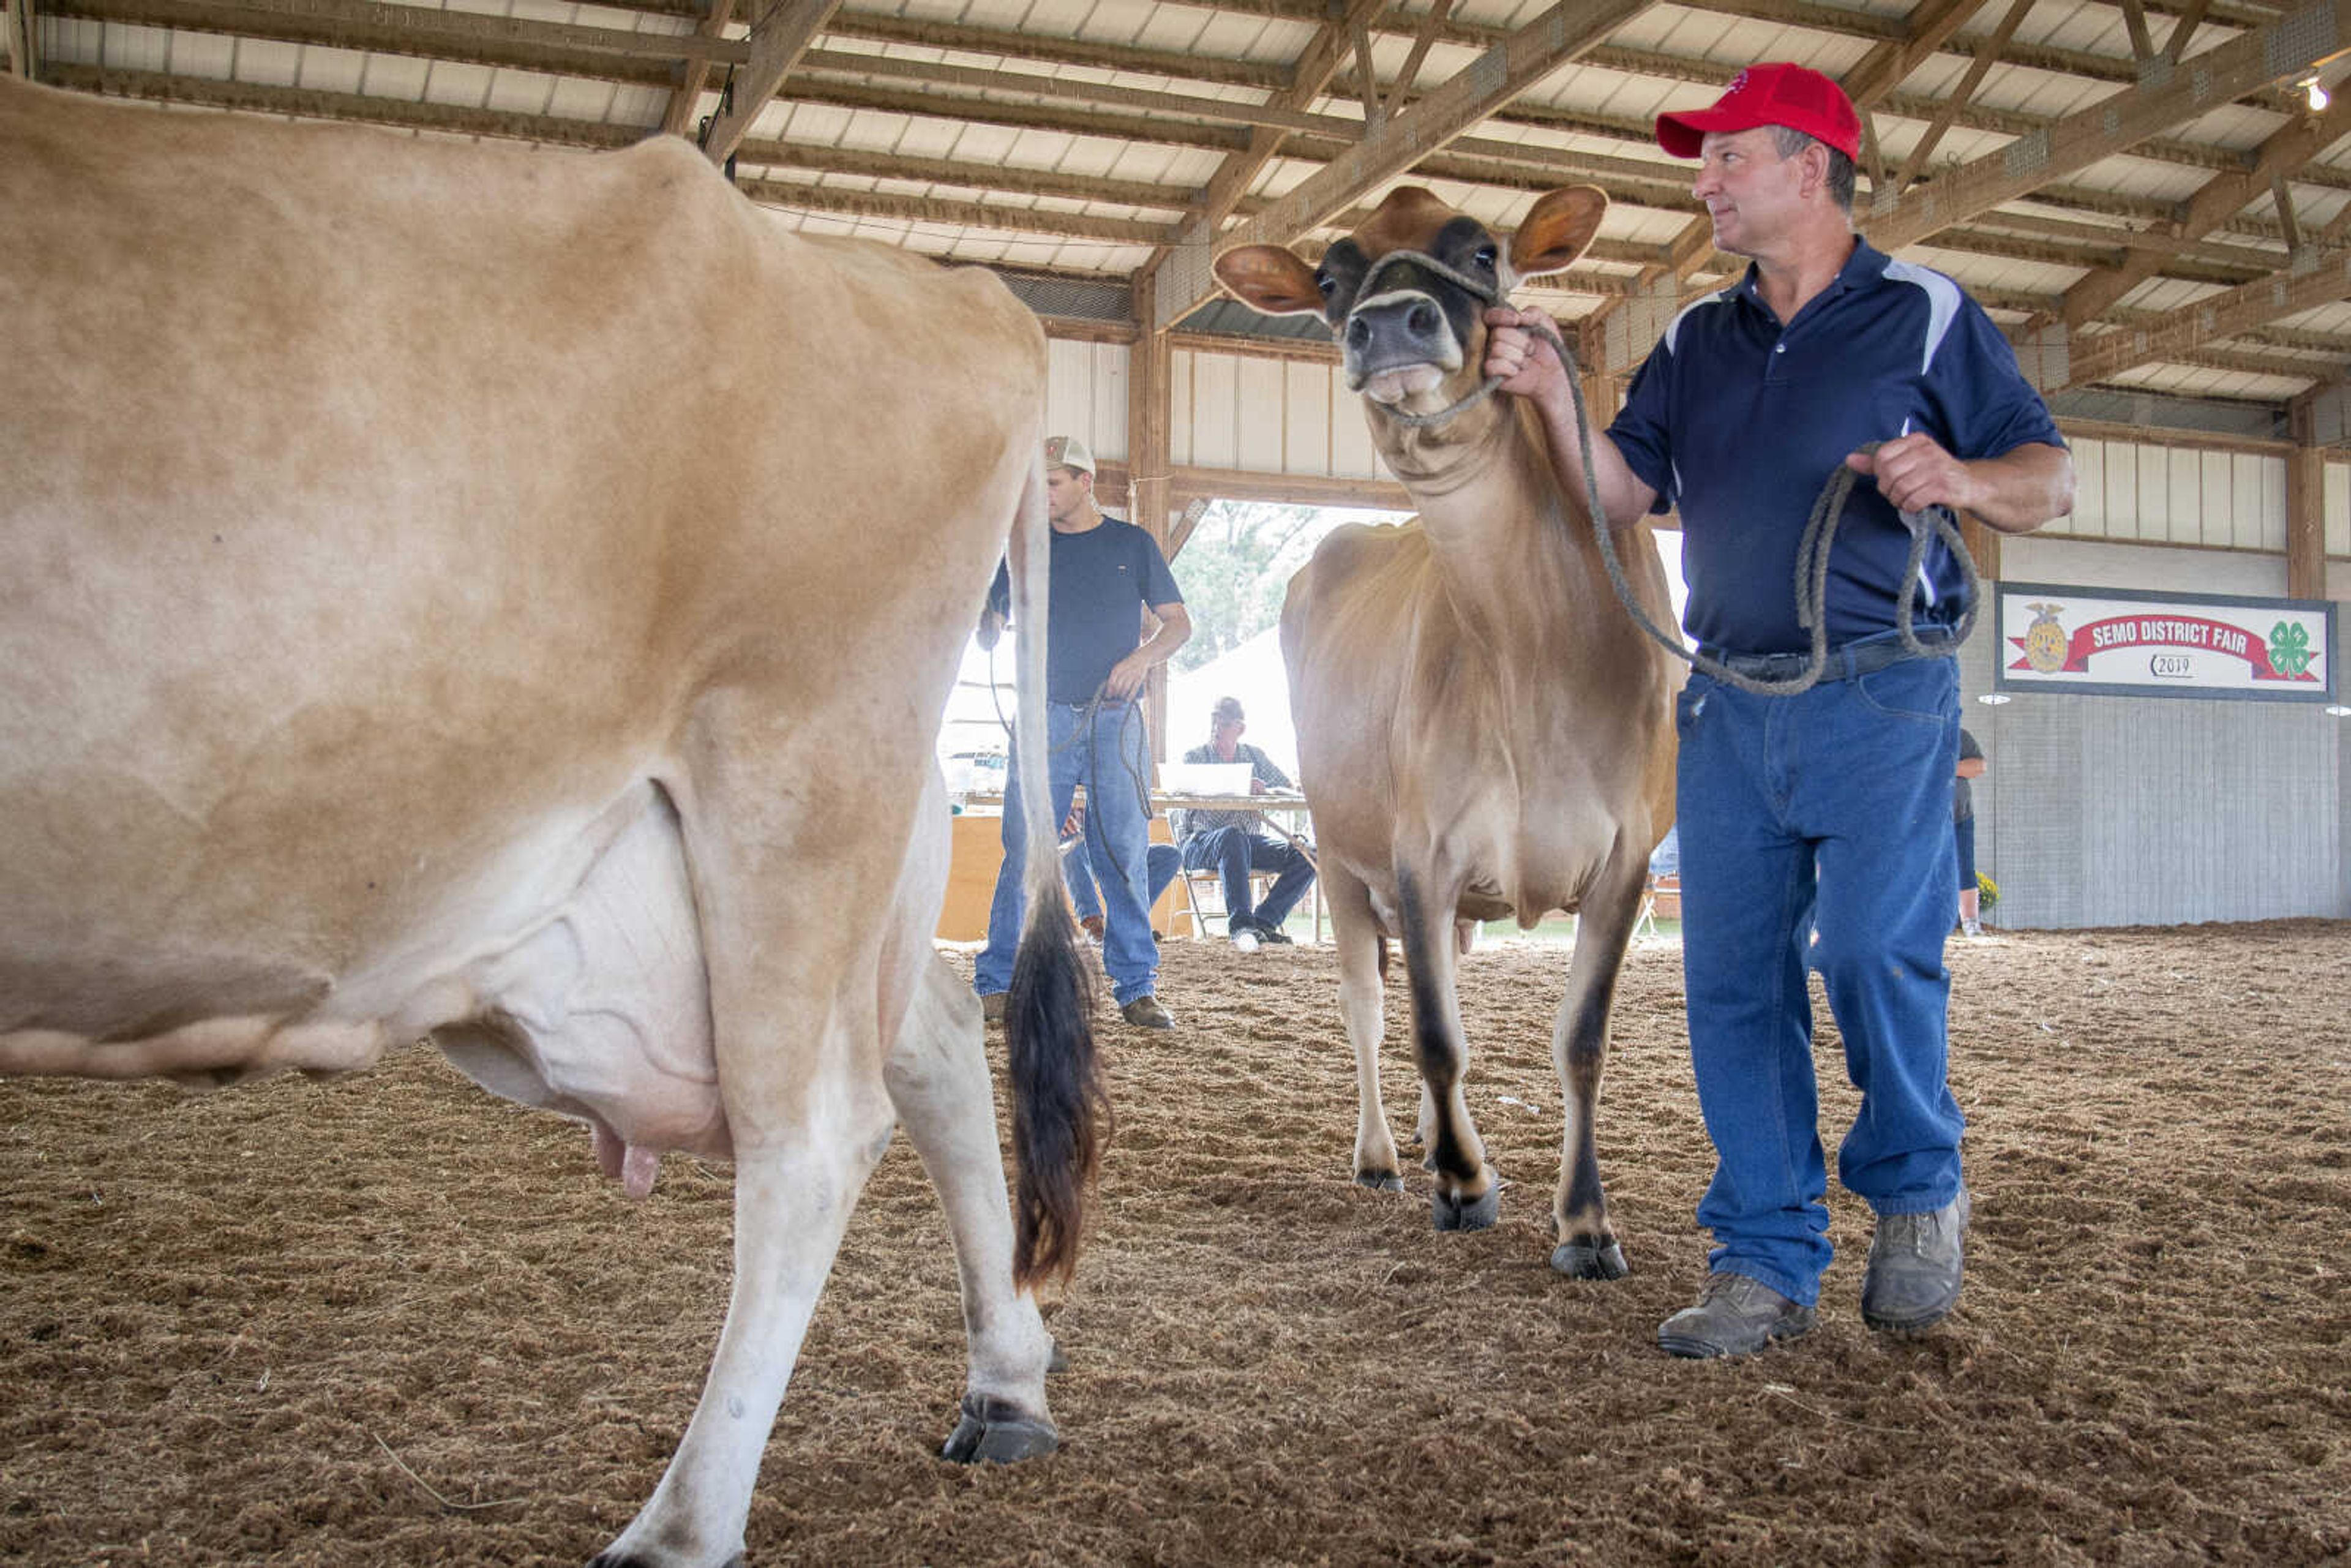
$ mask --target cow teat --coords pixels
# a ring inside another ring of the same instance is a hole
[[[1604,194],[1589,185],[1555,191],[1539,199],[1506,247],[1480,221],[1457,212],[1424,187],[1404,186],[1393,191],[1354,234],[1333,244],[1316,265],[1284,247],[1264,245],[1238,246],[1217,257],[1215,273],[1229,292],[1262,312],[1279,315],[1315,311],[1339,340],[1348,385],[1382,407],[1444,398],[1448,383],[1479,374],[1484,339],[1483,312],[1522,279],[1562,269],[1590,244],[1606,204]]]

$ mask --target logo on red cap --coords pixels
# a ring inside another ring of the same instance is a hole
[[[1713,106],[1702,110],[1660,114],[1656,123],[1656,141],[1667,152],[1677,157],[1698,157],[1705,134],[1711,132],[1735,132],[1769,125],[1784,126],[1809,134],[1856,161],[1859,155],[1861,120],[1851,100],[1834,79],[1819,72],[1787,61],[1754,65],[1738,74]]]

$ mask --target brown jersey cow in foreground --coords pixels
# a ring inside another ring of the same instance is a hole
[[[1217,258],[1217,275],[1234,294],[1265,313],[1320,312],[1340,338],[1349,387],[1361,392],[1375,446],[1420,508],[1414,524],[1336,529],[1291,581],[1280,626],[1301,763],[1339,950],[1341,1012],[1356,1057],[1360,1105],[1353,1168],[1359,1183],[1401,1190],[1397,1152],[1380,1102],[1376,1052],[1383,1035],[1383,936],[1400,938],[1409,977],[1437,1228],[1481,1228],[1498,1216],[1498,1187],[1465,1098],[1466,1051],[1456,991],[1457,924],[1514,915],[1528,928],[1558,908],[1580,913],[1575,946],[1552,1043],[1566,1107],[1552,1266],[1577,1278],[1618,1278],[1626,1268],[1610,1228],[1593,1128],[1614,988],[1641,903],[1648,855],[1671,823],[1678,665],[1635,626],[1614,597],[1581,497],[1563,497],[1537,417],[1515,398],[1494,394],[1425,426],[1398,417],[1447,411],[1482,383],[1486,308],[1521,279],[1563,269],[1590,243],[1606,201],[1584,186],[1545,194],[1508,244],[1420,188],[1404,187],[1315,265],[1274,246],[1242,246]],[[1652,621],[1667,624],[1671,604],[1654,538],[1645,523],[1615,537],[1631,583]]]
[[[804,1333],[862,1186],[902,1121],[943,1195],[960,1265],[971,1363],[951,1458],[1013,1458],[1053,1446],[1043,1383],[1051,1344],[1016,1268],[977,1004],[932,951],[950,830],[932,737],[1015,514],[1025,599],[1042,606],[1044,340],[1033,318],[997,281],[874,246],[794,236],[675,138],[597,157],[536,154],[235,117],[157,114],[0,79],[0,1071],[218,1082],[281,1069],[340,1072],[427,1034],[485,1086],[587,1122],[608,1170],[642,1195],[665,1148],[735,1161],[733,1297],[700,1403],[659,1489],[600,1563],[708,1568],[737,1560],[758,1464]],[[1030,830],[1031,925],[1008,1021],[1021,1169],[1024,1274],[1066,1264],[1094,1145],[1095,1076],[1079,966],[1040,799]],[[1042,636],[1021,650],[1026,689],[1042,690]]]

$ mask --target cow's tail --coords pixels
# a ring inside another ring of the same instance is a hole
[[[1005,1026],[1013,1103],[1013,1138],[1017,1163],[1015,1277],[1023,1287],[1048,1277],[1068,1277],[1077,1260],[1085,1201],[1108,1131],[1109,1105],[1092,1030],[1092,984],[1065,897],[1058,853],[1059,825],[1052,820],[1046,723],[1046,613],[1050,543],[1041,444],[1031,442],[1031,467],[1013,530],[1010,558],[1020,715],[1015,728],[1027,846],[1024,871],[1026,916],[1008,998]]]

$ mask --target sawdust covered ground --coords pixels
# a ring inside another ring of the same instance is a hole
[[[1489,946],[1467,965],[1474,1108],[1510,1182],[1499,1228],[1468,1238],[1430,1233],[1424,1176],[1399,1200],[1349,1185],[1353,1097],[1327,954],[1171,945],[1162,990],[1183,1024],[1172,1036],[1104,1028],[1120,1120],[1090,1253],[1053,1323],[1075,1364],[1051,1389],[1067,1446],[1050,1461],[975,1473],[931,1460],[961,1386],[960,1330],[942,1219],[902,1139],[870,1186],[800,1361],[749,1526],[753,1563],[2321,1563],[2351,1553],[2351,929],[2290,923],[2015,936],[1954,946],[1956,1066],[1977,1205],[1968,1299],[1945,1330],[1917,1344],[1873,1337],[1855,1312],[1867,1216],[1833,1191],[1838,1258],[1811,1339],[1735,1365],[1673,1363],[1653,1349],[1653,1329],[1699,1281],[1705,1244],[1689,1219],[1709,1165],[1686,1067],[1677,948],[1644,946],[1629,960],[1604,1106],[1600,1148],[1633,1277],[1610,1286],[1566,1283],[1545,1267],[1560,1098],[1547,1054],[1562,951]],[[490,1101],[425,1051],[353,1082],[277,1081],[202,1098],[155,1086],[0,1083],[0,1560],[25,1565],[576,1563],[605,1542],[649,1491],[684,1426],[724,1309],[731,1208],[726,1171],[673,1159],[643,1206],[593,1177],[583,1131]],[[1408,1131],[1415,1109],[1398,1004],[1390,1016],[1389,1115]],[[1832,1132],[1853,1113],[1833,1030],[1818,1045]]]

